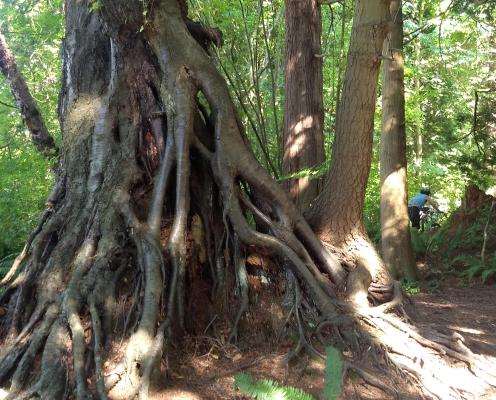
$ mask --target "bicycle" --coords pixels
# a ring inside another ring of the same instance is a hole
[[[423,232],[426,230],[432,230],[437,228],[441,226],[440,221],[444,212],[438,211],[431,207],[422,207],[420,210],[420,231]]]

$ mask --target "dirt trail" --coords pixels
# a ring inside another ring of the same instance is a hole
[[[475,353],[494,357],[496,369],[496,285],[487,285],[477,284],[471,287],[448,287],[434,293],[420,293],[412,297],[415,304],[417,325],[423,325],[428,324],[442,331],[456,331],[464,337],[469,348]]]
[[[322,363],[303,354],[288,370],[283,365],[283,356],[290,348],[291,342],[277,343],[266,336],[262,345],[259,337],[255,344],[248,348],[224,347],[214,340],[204,338],[191,338],[181,350],[181,354],[173,367],[174,371],[170,376],[168,386],[155,395],[155,400],[247,399],[233,388],[234,376],[242,369],[257,378],[270,378],[284,384],[298,387],[320,399],[322,391],[324,367]],[[434,292],[423,291],[411,296],[416,323],[419,328],[432,328],[445,333],[457,332],[465,338],[465,342],[475,353],[493,358],[496,367],[496,285],[485,285],[479,284],[469,287],[458,287],[454,279],[451,283],[444,282],[441,288]],[[359,378],[353,377],[347,381],[342,399],[353,399],[372,400],[389,398],[382,392],[366,385]],[[396,387],[402,400],[415,400],[419,398],[411,387]],[[207,350],[200,351],[200,347]]]

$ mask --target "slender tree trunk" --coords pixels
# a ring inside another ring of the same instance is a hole
[[[341,98],[342,86],[343,65],[346,63],[342,60],[345,60],[345,41],[347,21],[348,9],[346,5],[346,1],[343,1],[341,8],[341,34],[339,46],[339,55],[338,66],[336,92],[336,105],[335,109],[338,110]]]
[[[285,106],[283,126],[283,173],[287,175],[318,166],[324,161],[323,118],[323,82],[321,48],[321,20],[320,5],[317,0],[286,0],[286,37],[285,60],[286,65],[285,86]],[[291,197],[300,209],[305,209],[319,193],[319,180],[312,180],[307,176],[287,180],[284,185]]]
[[[40,112],[32,97],[25,81],[20,72],[14,57],[11,52],[2,33],[0,31],[0,68],[2,72],[9,84],[19,110],[26,125],[30,132],[32,140],[37,149],[47,156],[55,155],[56,149],[54,141],[47,129]]]
[[[355,4],[354,19],[342,97],[337,116],[336,134],[330,171],[326,179],[323,190],[312,207],[306,215],[311,224],[325,241],[338,248],[345,249],[343,253],[354,254],[353,262],[358,261],[371,274],[371,279],[387,282],[390,278],[368,237],[363,226],[363,209],[365,193],[371,162],[377,84],[383,43],[388,32],[389,22],[389,1],[379,0],[357,0]]]
[[[384,46],[385,50],[384,71],[382,99],[382,120],[380,165],[381,187],[381,242],[383,259],[391,275],[397,278],[405,277],[412,280],[417,278],[415,261],[411,245],[407,204],[407,174],[404,84],[403,31],[403,22],[401,0],[391,0],[391,7],[392,27]]]

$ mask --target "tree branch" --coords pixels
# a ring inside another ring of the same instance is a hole
[[[0,31],[0,68],[6,79],[10,85],[11,91],[15,98],[18,108],[27,127],[30,131],[32,140],[37,149],[47,157],[49,157],[57,153],[57,149],[53,137],[49,134],[40,112],[33,98],[30,93],[26,83],[17,66],[15,59],[8,46],[2,33]]]
[[[16,109],[18,108],[8,103],[1,101],[0,100],[0,104],[10,108],[14,108]]]

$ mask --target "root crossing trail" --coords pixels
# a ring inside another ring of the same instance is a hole
[[[282,362],[288,345],[285,341],[276,343],[275,338],[267,341],[260,330],[249,334],[245,333],[249,338],[241,354],[236,348],[215,349],[210,353],[194,355],[200,339],[192,338],[190,344],[181,356],[182,364],[176,371],[167,387],[153,395],[152,400],[207,399],[246,399],[233,388],[234,375],[242,369],[258,378],[270,378],[282,383],[299,387],[318,398],[322,395],[324,367],[309,356],[302,355],[286,370]],[[433,330],[448,334],[456,332],[463,336],[466,344],[474,353],[485,357],[496,366],[496,299],[495,295],[496,285],[483,285],[479,284],[469,287],[457,287],[457,282],[451,282],[442,286],[440,290],[435,292],[422,291],[411,297],[418,330]],[[351,399],[370,400],[395,398],[357,379],[347,379],[341,399]],[[416,400],[420,397],[415,387],[404,384],[396,388],[402,400]],[[465,398],[484,399],[496,399],[496,391],[487,393],[482,397],[472,394],[468,386]],[[383,377],[388,380],[388,376]]]
[[[429,325],[435,327],[439,330],[454,331],[460,333],[465,339],[467,346],[471,348],[474,353],[491,357],[496,366],[496,285],[485,285],[477,284],[470,287],[450,287],[441,289],[441,291],[433,293],[421,293],[413,297],[416,308],[417,320],[417,326]]]

